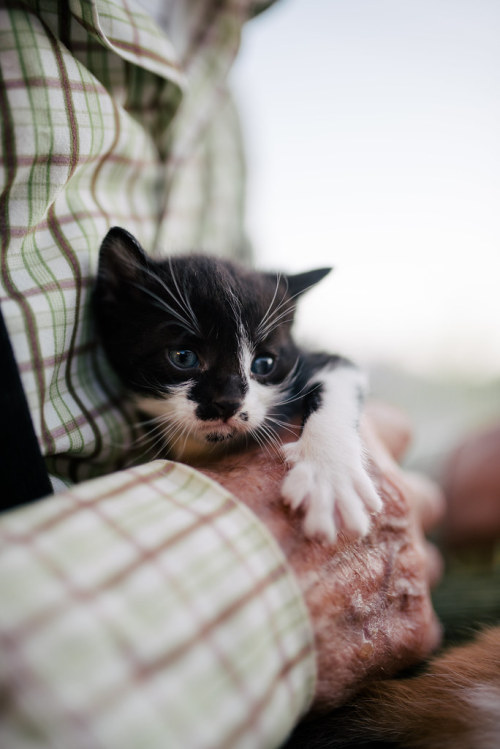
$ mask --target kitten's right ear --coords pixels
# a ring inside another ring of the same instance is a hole
[[[326,267],[291,275],[287,275],[286,280],[289,293],[293,299],[300,296],[322,280],[327,275],[332,271],[332,267]]]
[[[113,227],[108,232],[101,245],[100,250],[97,276],[98,284],[102,283],[111,292],[119,287],[130,292],[143,276],[143,271],[148,265],[148,259],[142,247],[132,234],[119,227]]]

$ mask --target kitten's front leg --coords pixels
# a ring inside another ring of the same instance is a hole
[[[306,535],[334,543],[341,528],[356,536],[366,536],[370,525],[369,512],[380,511],[382,502],[365,467],[362,442],[359,433],[359,416],[367,384],[362,373],[351,364],[342,360],[334,359],[311,378],[308,384],[309,393],[302,434],[298,441],[283,445],[283,451],[287,462],[291,467],[282,486],[283,499],[294,509],[303,507],[305,514],[304,527]]]

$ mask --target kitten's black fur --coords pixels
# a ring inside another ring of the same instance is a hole
[[[174,458],[190,461],[221,447],[243,447],[246,440],[276,441],[277,431],[299,415],[304,426],[300,440],[283,448],[292,469],[282,493],[293,507],[306,506],[306,532],[334,540],[339,523],[356,534],[365,534],[369,526],[366,509],[379,509],[379,500],[362,464],[361,447],[356,427],[363,381],[357,369],[340,356],[306,352],[298,348],[291,335],[296,299],[331,271],[327,268],[291,275],[257,272],[220,259],[197,254],[157,261],[148,257],[135,238],[121,228],[111,229],[102,243],[94,302],[99,334],[109,360],[128,390],[135,396],[139,408],[157,418],[164,428],[166,446]],[[345,470],[333,453],[329,461],[315,457],[319,439],[337,445],[341,436],[346,450]],[[337,480],[343,485],[334,489],[325,486]]]
[[[193,346],[208,364],[205,371],[188,372],[195,382],[190,398],[197,402],[201,420],[218,417],[218,404],[225,417],[229,405],[240,403],[247,389],[239,367],[238,352],[241,338],[240,323],[234,313],[234,305],[239,302],[245,326],[254,340],[258,337],[256,332],[277,288],[277,275],[250,271],[227,261],[201,255],[192,255],[156,262],[148,258],[136,240],[123,230],[116,228],[110,231],[102,244],[95,301],[100,333],[108,358],[124,383],[130,390],[148,396],[163,398],[168,387],[185,382],[187,372],[174,368],[165,355],[168,348]],[[297,396],[319,364],[338,363],[339,356],[302,357],[290,334],[295,308],[294,299],[326,276],[331,269],[325,268],[293,276],[282,276],[276,302],[284,301],[279,322],[259,344],[256,354],[271,354],[277,357],[277,365],[269,375],[259,379],[268,384],[280,384],[299,361],[288,391],[292,397]],[[289,418],[300,410],[300,404],[294,402],[280,409],[280,414]],[[175,317],[162,306],[164,301],[173,308]],[[180,302],[188,297],[192,313]],[[174,291],[165,295],[165,286]],[[163,296],[161,303],[155,296]]]

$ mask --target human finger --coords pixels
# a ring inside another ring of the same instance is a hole
[[[411,423],[407,415],[400,409],[383,401],[375,400],[371,400],[366,404],[365,412],[379,438],[392,457],[400,461],[408,447],[412,437],[412,428]]]
[[[444,495],[439,486],[429,478],[423,474],[409,471],[403,471],[402,478],[406,486],[406,493],[410,506],[417,517],[424,531],[428,531],[438,523],[444,517],[446,506]]]

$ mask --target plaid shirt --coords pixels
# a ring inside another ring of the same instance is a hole
[[[314,687],[314,658],[311,629],[300,593],[279,549],[257,520],[221,488],[190,468],[163,461],[127,468],[136,433],[131,412],[123,402],[120,388],[95,340],[88,304],[101,240],[110,226],[123,224],[154,254],[195,248],[245,258],[247,246],[242,232],[243,160],[237,119],[226,85],[227,74],[238,47],[242,23],[255,8],[251,0],[141,0],[4,0],[0,9],[1,231],[0,300],[39,442],[52,475],[72,488],[30,507],[4,515],[0,521],[0,677],[9,710],[0,727],[0,745],[11,747],[257,747],[276,746],[307,706]]]

